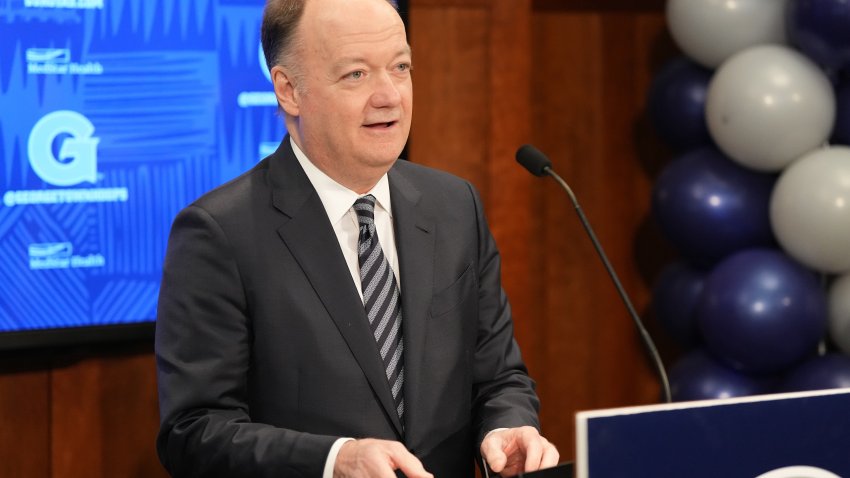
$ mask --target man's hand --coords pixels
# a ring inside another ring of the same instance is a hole
[[[487,435],[481,445],[481,454],[491,470],[504,476],[514,476],[521,472],[528,472],[557,465],[559,458],[559,454],[555,446],[539,434],[535,428],[528,426],[506,429],[493,431]]]
[[[421,462],[404,447],[401,443],[394,441],[371,439],[348,441],[341,447],[334,466],[334,478],[396,478],[395,470],[400,470],[409,478],[433,478],[433,476],[425,470]]]

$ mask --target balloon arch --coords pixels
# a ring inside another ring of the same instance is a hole
[[[731,397],[771,392],[850,387],[850,2],[843,0],[667,0],[666,11],[669,30],[684,56],[671,60],[656,75],[648,92],[647,111],[658,134],[678,155],[659,174],[652,193],[652,213],[662,231],[681,254],[681,260],[665,267],[653,288],[653,309],[662,326],[687,352],[669,371],[674,400],[684,400]]]

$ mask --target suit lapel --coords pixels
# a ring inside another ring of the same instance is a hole
[[[399,259],[403,322],[405,377],[404,387],[406,438],[407,443],[416,443],[420,425],[427,425],[416,413],[424,408],[418,406],[418,401],[422,395],[422,372],[428,312],[432,294],[435,226],[434,221],[424,215],[419,204],[420,193],[396,167],[389,172],[389,181],[394,221],[394,228]]]
[[[302,269],[340,332],[398,433],[402,437],[402,427],[396,412],[392,396],[375,340],[371,332],[362,302],[354,286],[335,234],[319,197],[294,155],[287,137],[271,160],[269,175],[273,189],[273,206],[290,218],[277,232]]]

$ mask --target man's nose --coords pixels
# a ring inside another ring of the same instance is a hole
[[[373,92],[370,100],[373,107],[391,107],[399,105],[401,101],[401,95],[399,88],[398,80],[394,79],[389,73],[385,72],[376,76]]]

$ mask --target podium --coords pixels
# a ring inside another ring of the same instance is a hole
[[[688,402],[580,412],[576,417],[577,442],[575,477],[582,478],[850,478],[850,388],[831,390]]]

